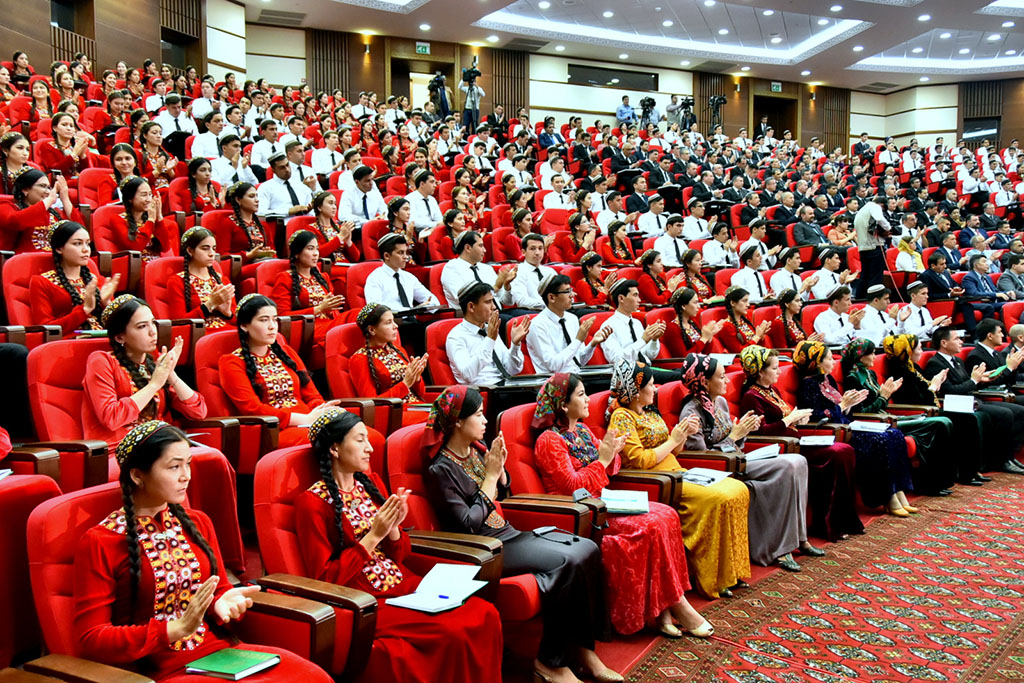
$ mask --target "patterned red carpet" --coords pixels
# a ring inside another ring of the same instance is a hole
[[[981,488],[958,487],[950,498],[920,498],[921,513],[909,519],[879,518],[868,527],[867,534],[832,546],[828,557],[804,561],[802,574],[776,573],[730,600],[721,600],[701,610],[716,625],[716,635],[709,642],[689,638],[661,641],[630,673],[627,680],[639,682],[677,680],[714,683],[794,683],[806,681],[874,683],[923,681],[1024,682],[1024,479],[1010,475],[997,475],[996,481]]]

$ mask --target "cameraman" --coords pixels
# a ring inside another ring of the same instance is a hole
[[[480,123],[480,101],[485,95],[484,90],[476,84],[476,77],[479,73],[474,59],[474,65],[464,73],[460,89],[466,96],[463,109],[462,122],[468,136]]]
[[[673,123],[680,124],[683,105],[680,103],[678,95],[672,95],[671,98],[670,104],[666,106],[666,121],[670,127]],[[685,127],[680,126],[681,130],[685,130]]]
[[[884,238],[879,235],[878,230],[880,227],[885,235],[893,228],[885,216],[882,208],[887,199],[883,196],[864,204],[858,211],[854,220],[854,227],[856,231],[856,241],[861,263],[861,275],[857,282],[857,298],[866,298],[867,289],[873,285],[882,283],[886,265],[884,247]]]
[[[622,98],[622,103],[617,109],[615,113],[617,122],[621,128],[625,124],[632,124],[636,123],[636,115],[629,103],[629,96],[625,94]]]
[[[452,110],[452,106],[454,102],[451,88],[446,85],[446,76],[438,71],[428,85],[430,101],[434,103],[435,111],[438,118],[442,120],[450,114]]]

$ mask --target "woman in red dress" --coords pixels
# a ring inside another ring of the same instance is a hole
[[[795,289],[785,289],[779,296],[780,316],[772,320],[768,336],[772,346],[777,349],[786,348],[794,348],[800,342],[805,340],[820,341],[822,337],[816,332],[807,336],[802,327],[801,316],[803,300]]]
[[[660,306],[668,304],[670,297],[679,286],[683,277],[682,273],[678,274],[671,279],[665,278],[664,267],[660,253],[652,249],[647,249],[638,260],[644,271],[638,279],[638,288],[641,300],[645,303]]]
[[[50,251],[50,235],[55,226],[68,219],[81,223],[82,219],[77,209],[72,209],[69,216],[66,210],[57,208],[56,202],[59,198],[63,207],[72,207],[69,191],[63,177],[58,176],[55,184],[51,185],[45,174],[35,169],[27,167],[14,182],[12,198],[0,199],[0,248],[21,253],[35,251]]]
[[[108,281],[90,271],[91,243],[88,232],[81,224],[66,220],[56,226],[50,237],[50,246],[53,253],[55,269],[32,277],[29,285],[34,324],[59,325],[65,338],[73,337],[76,329],[99,330],[104,329],[97,317],[112,298],[121,277],[116,274]]]
[[[119,443],[131,428],[140,422],[157,419],[172,423],[171,408],[188,421],[206,418],[207,408],[203,397],[178,377],[175,370],[183,343],[179,336],[171,350],[163,348],[157,358],[157,339],[153,313],[145,302],[127,293],[114,299],[103,311],[101,322],[107,330],[111,351],[94,351],[87,359],[83,383],[85,393],[81,413],[83,438],[105,441],[112,447]],[[245,563],[237,511],[235,472],[222,453],[210,446],[192,446],[192,468],[198,478],[198,485],[191,493],[191,503],[211,516],[231,568],[242,573]],[[111,457],[109,475],[111,482],[117,478],[117,462]]]
[[[15,88],[11,81],[11,74],[7,67],[0,66],[0,104],[6,105],[15,97],[22,93],[16,88]]]
[[[215,235],[211,231],[197,226],[186,231],[181,237],[181,253],[183,257],[183,271],[167,282],[169,299],[166,303],[170,319],[204,319],[207,332],[234,326],[234,284],[222,282],[221,276],[214,265],[217,259]]]
[[[401,398],[406,403],[423,403],[426,396],[426,388],[422,377],[427,361],[426,357],[412,357],[402,348],[393,314],[388,307],[380,304],[368,303],[358,314],[356,321],[367,343],[352,355],[349,362],[349,371],[358,397],[374,397]],[[403,413],[403,424],[423,422],[428,414],[424,411],[405,411]]]
[[[609,239],[600,245],[599,252],[605,264],[612,265],[634,266],[636,260],[630,240],[626,235],[628,224],[617,220],[611,222],[608,227]]]
[[[703,257],[700,251],[693,249],[689,249],[683,254],[682,263],[684,270],[681,286],[691,288],[696,294],[699,301],[705,302],[713,297],[714,291],[710,284],[701,271],[703,264]]]
[[[476,231],[481,234],[485,234],[490,226],[489,213],[485,212],[482,208],[478,211],[479,202],[474,199],[473,192],[468,188],[461,186],[457,186],[452,189],[452,195],[453,208],[462,212],[465,221],[466,229]],[[482,225],[485,216],[487,217],[486,226]]]
[[[50,100],[50,91],[45,80],[36,80],[29,91],[31,101],[26,119],[30,124],[29,136],[32,141],[38,140],[37,129],[40,121],[53,117],[55,109]],[[22,123],[12,115],[12,124]]]
[[[378,599],[375,636],[366,668],[359,679],[369,681],[407,681],[411,683],[497,681],[501,679],[502,636],[499,616],[493,604],[474,596],[452,611],[430,614],[388,605],[385,599],[413,593],[422,578],[403,563],[410,552],[409,536],[400,528],[408,512],[408,489],[399,489],[388,498],[382,480],[368,468],[372,450],[365,425],[354,414],[338,409],[326,410],[309,429],[308,437],[322,478],[295,499],[296,531],[308,577],[368,592]]]
[[[454,246],[455,241],[460,235],[468,230],[464,215],[460,210],[455,208],[447,210],[442,218],[446,229],[432,231],[428,238],[428,261],[446,261],[455,259]]]
[[[243,264],[241,274],[243,279],[253,278],[259,261],[268,258],[276,257],[272,242],[256,213],[258,200],[256,187],[246,182],[239,182],[230,186],[225,192],[227,206],[232,209],[231,224],[231,236],[228,253],[241,256]]]
[[[75,79],[71,72],[66,71],[58,75],[55,82],[55,87],[51,91],[51,103],[54,110],[64,101],[68,101],[72,102],[78,106],[80,111],[85,110],[85,102],[81,95],[75,89]]]
[[[14,182],[19,175],[30,168],[29,161],[31,154],[31,147],[29,141],[21,133],[10,131],[0,137],[0,194],[12,195],[14,191]]]
[[[661,342],[666,344],[672,356],[678,358],[694,353],[712,353],[711,341],[722,329],[726,322],[724,319],[710,322],[702,328],[697,324],[701,303],[694,290],[681,286],[673,292],[669,302],[676,314],[676,319],[669,323]]]
[[[534,219],[528,208],[520,208],[513,211],[511,218],[514,230],[504,238],[505,252],[508,259],[521,262],[523,258],[523,251],[522,240],[528,235],[533,233]],[[553,236],[545,236],[546,247],[553,240]]]
[[[614,271],[602,281],[602,264],[601,257],[592,251],[583,256],[580,262],[583,272],[583,276],[574,283],[573,288],[576,294],[577,300],[581,301],[591,308],[603,309],[607,307],[607,289],[615,281]]]
[[[46,172],[52,176],[56,171],[64,176],[70,187],[76,187],[78,174],[84,169],[93,165],[89,149],[96,142],[92,136],[78,129],[74,119],[69,113],[61,112],[54,116],[52,122],[54,136],[51,140],[39,143],[36,152],[40,164]]]
[[[553,262],[574,263],[580,263],[584,255],[592,250],[597,234],[585,211],[576,211],[568,218],[568,234],[564,231],[557,231],[549,253],[549,261]]]
[[[326,336],[330,329],[343,322],[350,322],[355,315],[352,311],[344,310],[345,296],[334,294],[330,284],[324,277],[317,266],[320,256],[315,234],[307,230],[298,230],[289,239],[289,253],[290,269],[279,272],[273,283],[271,297],[281,315],[314,315],[314,346],[323,349]]]
[[[725,307],[727,315],[727,319],[719,337],[722,343],[730,353],[739,353],[744,347],[754,344],[761,345],[770,327],[771,322],[766,320],[756,327],[748,316],[750,308],[749,293],[741,287],[732,286],[725,293]]]
[[[601,548],[612,624],[619,633],[629,635],[654,622],[662,634],[672,638],[681,637],[683,633],[673,622],[674,618],[691,635],[706,638],[713,634],[713,628],[687,601],[684,594],[690,587],[678,512],[672,507],[651,501],[648,513],[639,515],[607,515],[608,527],[601,536]],[[531,427],[536,438],[536,462],[546,494],[571,495],[580,488],[597,498],[622,466],[618,455],[627,437],[608,431],[600,444],[583,421],[589,414],[588,397],[578,375],[557,372],[540,389]]]
[[[131,107],[131,103],[123,90],[116,90],[108,95],[105,110],[96,113],[93,118],[93,132],[98,140],[106,140],[113,141],[116,130],[129,125],[129,111]]]
[[[351,237],[356,223],[349,221],[340,224],[336,221],[338,208],[336,196],[328,191],[322,191],[315,196],[312,203],[312,211],[316,221],[306,228],[316,235],[321,256],[331,259],[333,264],[354,263],[361,261],[361,252]],[[335,293],[342,293],[346,292],[347,268],[339,266],[331,269],[331,280]]]
[[[325,401],[317,390],[302,361],[294,350],[277,342],[277,308],[270,298],[257,294],[249,294],[240,299],[236,312],[240,348],[221,357],[219,364],[220,385],[241,415],[269,415],[277,417],[280,423],[279,448],[301,445],[306,442],[306,430],[300,426],[311,424],[328,407],[337,405],[338,401]]]
[[[186,214],[192,215],[197,212],[205,212],[215,209],[224,208],[224,199],[221,186],[211,179],[212,175],[212,167],[209,160],[201,156],[190,161],[188,165],[188,194],[185,204],[187,208]]]
[[[24,52],[19,50],[14,52],[12,59],[13,70],[12,77],[16,76],[24,80],[22,84],[18,86],[22,91],[27,89],[28,79],[35,74],[34,68],[30,65],[28,55]]]
[[[149,121],[141,125],[138,141],[139,159],[139,173],[149,181],[152,188],[160,194],[166,205],[170,206],[169,195],[169,185],[176,175],[178,160],[162,148],[163,138],[163,133],[161,125],[154,121]]]
[[[132,428],[115,451],[124,506],[87,530],[79,542],[74,565],[74,651],[98,662],[129,668],[160,683],[201,683],[210,677],[185,674],[186,664],[235,644],[213,631],[212,624],[242,619],[258,586],[232,587],[221,570],[225,565],[211,521],[203,512],[183,507],[191,476],[189,443],[183,431],[162,421],[149,421]],[[280,656],[280,664],[246,679],[252,683],[299,679],[311,683],[330,683],[331,678],[318,667],[287,650],[264,646],[235,646]],[[188,567],[171,589],[165,567],[176,564]]]
[[[172,250],[178,241],[176,220],[171,217],[163,217],[162,206],[159,194],[153,193],[149,184],[144,178],[133,176],[123,182],[120,191],[125,211],[110,217],[110,231],[109,238],[113,243],[115,252],[132,250],[141,252],[143,262],[147,263]]]
[[[146,96],[145,87],[142,82],[142,74],[138,69],[132,68],[126,74],[125,85],[125,89],[131,102],[137,106],[142,106],[144,97]]]
[[[128,178],[139,175],[136,154],[132,146],[126,143],[119,143],[112,146],[109,157],[113,171],[111,176],[101,178],[97,185],[97,195],[101,206],[107,204],[121,202],[120,186]]]

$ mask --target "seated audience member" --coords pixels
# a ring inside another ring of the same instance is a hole
[[[131,177],[124,181],[120,189],[125,212],[111,216],[109,239],[113,242],[115,252],[134,250],[141,253],[143,262],[149,262],[165,253],[173,253],[173,245],[178,242],[176,221],[172,216],[164,217],[160,195],[153,192],[149,184],[144,178]]]
[[[770,289],[778,294],[786,289],[792,289],[797,292],[800,298],[805,301],[810,300],[811,290],[820,279],[816,274],[803,279],[799,274],[801,261],[799,249],[787,247],[780,251],[777,263],[781,266],[772,276],[769,283]]]
[[[410,221],[416,232],[418,239],[423,240],[429,235],[429,231],[443,226],[443,218],[436,200],[433,195],[436,189],[437,184],[435,176],[431,171],[424,169],[415,173],[413,177],[414,190],[404,197],[410,202],[411,214]]]
[[[604,596],[600,552],[592,541],[584,539],[564,545],[560,542],[566,534],[556,531],[544,535],[519,532],[502,517],[498,503],[508,493],[509,477],[502,465],[506,455],[503,437],[499,434],[488,450],[481,441],[486,429],[482,398],[475,388],[455,385],[446,389],[435,401],[422,438],[422,461],[428,464],[424,476],[429,497],[445,531],[488,535],[502,541],[503,576],[527,573],[538,575],[542,599],[543,630],[535,668],[545,679],[571,680],[567,664],[578,659],[587,677],[610,681],[621,680],[620,676],[606,667],[593,650],[597,639],[606,637],[610,623]]]
[[[374,680],[421,680],[440,677],[465,683],[481,676],[499,678],[501,674],[500,618],[494,606],[479,597],[471,597],[461,606],[435,615],[388,605],[387,598],[411,593],[421,577],[403,563],[410,550],[409,536],[401,528],[407,512],[408,490],[400,489],[387,498],[380,475],[368,469],[370,446],[367,427],[356,415],[340,409],[329,409],[309,427],[309,441],[322,478],[296,498],[296,532],[300,540],[304,565],[310,577],[371,593],[378,601],[378,614],[372,649],[362,676]]]
[[[602,205],[607,205],[607,208],[599,211],[595,219],[598,227],[603,234],[609,235],[609,226],[617,220],[630,225],[635,224],[639,214],[627,214],[622,211],[623,200],[621,194],[616,191],[611,191],[602,197],[600,197]],[[597,207],[597,197],[594,200],[594,206]]]
[[[577,211],[570,215],[568,222],[568,234],[563,231],[557,232],[548,254],[550,262],[580,263],[583,256],[592,250],[596,239],[597,233],[586,213],[582,211]]]
[[[678,214],[673,214],[666,217],[664,232],[654,242],[653,249],[657,250],[662,256],[663,263],[666,268],[683,268],[683,256],[688,249],[686,241],[682,237],[683,218]]]
[[[448,261],[441,270],[441,283],[448,306],[455,309],[460,308],[458,293],[467,282],[481,282],[491,286],[494,290],[500,307],[511,307],[513,303],[511,288],[517,272],[517,267],[508,268],[497,273],[490,264],[484,262],[486,255],[486,248],[482,237],[474,231],[463,231],[454,241],[455,258]]]
[[[865,308],[865,314],[860,323],[857,337],[870,340],[877,348],[885,337],[895,333],[902,317],[904,319],[912,313],[908,306],[901,310],[898,304],[890,304],[890,298],[891,292],[883,284],[869,286],[866,293],[867,301]]]
[[[609,265],[619,265],[628,266],[635,265],[636,259],[631,240],[627,235],[628,225],[620,221],[614,221],[607,226],[608,240],[600,245],[598,251],[605,263]]]
[[[244,181],[255,185],[258,181],[256,176],[250,167],[248,161],[242,152],[242,142],[237,135],[231,134],[223,137],[219,142],[222,154],[211,161],[211,167],[212,179],[223,187],[227,187],[234,183]]]
[[[259,215],[266,217],[280,216],[289,217],[308,214],[311,208],[312,193],[306,184],[292,182],[292,169],[284,152],[278,152],[268,160],[271,176],[258,186],[258,207]]]
[[[896,270],[900,271],[920,273],[924,271],[925,267],[921,255],[917,249],[915,240],[913,235],[909,234],[905,234],[900,238],[897,246],[899,253],[896,259]]]
[[[295,351],[277,341],[278,328],[276,307],[270,298],[257,294],[249,294],[240,299],[236,313],[240,348],[221,357],[218,366],[221,385],[240,415],[270,415],[278,418],[280,424],[279,447],[302,445],[306,440],[306,431],[302,426],[311,424],[328,408],[337,405],[337,401],[325,401],[316,388],[301,359]]]
[[[800,571],[802,567],[792,558],[792,551],[798,549],[808,556],[823,556],[825,552],[811,546],[807,539],[807,461],[798,454],[780,453],[776,458],[747,463],[746,473],[737,476],[751,490],[748,517],[750,529],[750,554],[752,561],[764,566],[774,563],[788,571]],[[760,426],[760,417],[751,410],[736,420],[731,417],[725,395],[728,385],[724,365],[708,355],[692,354],[684,358],[681,372],[683,385],[688,391],[682,402],[680,422],[696,417],[700,428],[686,439],[684,448],[697,451],[714,450],[733,452],[740,451],[747,436]]]
[[[810,206],[804,205],[799,208],[798,214],[799,222],[797,222],[794,228],[794,239],[797,246],[806,246],[811,245],[820,247],[832,244],[829,239],[824,233],[821,228],[814,220],[814,209]]]
[[[167,281],[169,299],[166,303],[170,319],[203,319],[207,331],[219,329],[234,325],[234,285],[229,282],[223,282],[220,275],[213,265],[217,260],[217,250],[216,239],[213,233],[203,227],[193,227],[186,231],[181,237],[181,252],[184,264],[182,272]]]
[[[582,275],[573,285],[577,300],[583,302],[589,309],[600,310],[608,309],[608,290],[614,283],[617,277],[614,271],[610,271],[607,275],[602,275],[603,263],[600,256],[593,252],[589,252],[580,259]]]
[[[429,236],[427,242],[428,257],[429,261],[449,261],[455,258],[453,249],[455,240],[469,230],[464,213],[457,209],[450,209],[444,213],[443,222],[443,228],[434,229]]]
[[[922,413],[897,419],[897,424],[903,433],[914,438],[919,458],[919,465],[916,469],[914,481],[918,483],[917,488],[926,495],[941,496],[949,495],[956,478],[954,451],[949,449],[953,426],[951,421],[944,417],[927,417]],[[859,411],[866,413],[884,413],[903,380],[890,377],[881,383],[873,367],[877,351],[875,344],[868,339],[856,338],[843,348],[841,365],[846,389],[867,390],[867,397],[858,407]]]
[[[1018,370],[1024,357],[1009,346],[1006,350],[999,350],[1004,346],[1005,336],[1005,328],[1001,321],[991,318],[986,318],[979,322],[976,331],[976,344],[967,357],[966,364],[968,372],[980,364],[985,364],[987,371],[991,371],[989,387],[996,388],[1003,388],[1009,391],[1016,385],[1021,384],[1022,379]],[[1016,403],[1024,403],[1024,399],[1017,399]]]
[[[544,308],[545,304],[544,298],[538,290],[538,286],[549,277],[557,274],[551,267],[540,264],[544,258],[546,246],[546,241],[544,237],[535,233],[530,233],[522,238],[523,262],[515,268],[516,273],[511,285],[511,294],[513,305],[519,308],[538,310]]]
[[[701,252],[691,248],[684,253],[682,262],[684,270],[680,287],[686,287],[694,290],[700,302],[705,302],[714,298],[714,290],[702,272],[704,262]]]
[[[669,303],[676,313],[676,318],[668,325],[678,327],[679,334],[664,335],[662,339],[668,348],[672,357],[678,358],[691,353],[706,353],[712,349],[711,341],[722,329],[727,321],[723,319],[710,322],[702,328],[697,324],[701,303],[695,291],[687,287],[679,287],[672,294]]]
[[[96,187],[96,194],[100,205],[121,202],[120,186],[133,176],[144,175],[139,171],[135,149],[128,143],[117,143],[111,149],[109,155],[110,164],[112,171],[111,175],[101,178]]]
[[[36,142],[35,158],[38,160],[39,166],[51,176],[57,171],[68,181],[70,186],[75,186],[80,172],[99,163],[95,154],[89,151],[95,144],[94,137],[79,129],[74,118],[66,112],[59,112],[52,118],[52,125],[53,138],[49,140]]]
[[[835,288],[841,285],[847,285],[857,277],[857,273],[852,273],[848,268],[840,272],[842,261],[840,251],[831,248],[823,250],[820,254],[821,269],[816,272],[817,282],[811,288],[811,298],[817,300],[825,300]]]
[[[326,257],[334,263],[355,263],[361,261],[361,253],[353,238],[353,232],[356,226],[354,221],[337,222],[338,201],[330,191],[323,191],[314,196],[311,209],[315,219],[306,229],[314,233],[316,237],[321,257]],[[332,272],[332,280],[338,280]]]
[[[768,335],[772,346],[777,349],[788,348],[793,348],[800,342],[805,340],[816,341],[822,341],[822,335],[817,332],[807,335],[802,327],[801,312],[804,302],[795,289],[784,289],[779,296],[778,302],[780,309],[780,315],[772,320]]]
[[[60,175],[52,185],[46,175],[37,169],[26,167],[13,182],[13,197],[0,199],[0,245],[17,253],[36,251],[50,251],[49,236],[58,224],[69,219],[81,224],[81,216],[78,210],[73,208],[66,181]]]
[[[526,338],[527,348],[537,373],[551,373],[573,371],[589,362],[596,347],[610,335],[611,328],[598,329],[588,344],[587,338],[594,321],[590,319],[581,324],[576,316],[569,312],[573,301],[573,290],[569,276],[555,274],[552,270],[539,284],[537,290],[545,304],[545,308],[534,318]]]
[[[13,194],[14,182],[23,173],[30,169],[29,161],[31,157],[31,144],[27,138],[19,132],[10,131],[0,136],[0,193],[8,195]]]
[[[73,629],[75,650],[100,663],[132,667],[156,681],[182,680],[187,663],[239,644],[220,635],[212,625],[242,619],[258,586],[231,587],[224,572],[225,566],[212,522],[203,512],[183,507],[189,482],[189,441],[180,429],[155,419],[132,427],[115,451],[124,506],[87,530],[79,542],[75,558],[74,612]],[[267,673],[258,673],[249,679],[257,683],[287,678],[322,683],[329,683],[332,679],[315,665],[286,650],[263,646],[241,645],[241,649],[277,655],[281,660]],[[189,565],[179,591],[160,592],[167,578],[160,562],[139,559],[169,555],[168,541]],[[208,610],[187,610],[190,605],[205,605]]]
[[[821,341],[828,346],[837,347],[842,347],[859,335],[860,325],[866,313],[866,309],[850,310],[852,302],[852,295],[849,287],[842,285],[836,287],[828,294],[826,301],[828,308],[817,316],[814,321],[814,329],[821,337]]]
[[[230,217],[231,227],[231,238],[228,253],[242,256],[242,279],[254,278],[256,268],[260,260],[276,256],[273,246],[273,242],[256,213],[260,202],[257,188],[245,182],[230,186],[225,193],[227,207],[233,211]]]
[[[605,320],[599,331],[608,327],[609,331],[601,347],[608,362],[612,364],[623,358],[650,364],[660,353],[660,340],[665,333],[666,325],[661,321],[647,327],[633,316],[640,308],[641,301],[636,281],[629,279],[617,279],[609,289],[609,304],[615,309],[611,316]]]
[[[513,232],[505,236],[504,244],[506,253],[510,260],[521,260],[525,257],[526,245],[526,238],[537,233],[533,232],[534,224],[533,216],[528,208],[514,208],[511,217]],[[547,248],[554,243],[555,235],[541,235],[545,253]]]
[[[702,251],[704,264],[711,268],[740,268],[739,256],[736,250],[736,243],[730,236],[729,226],[722,222],[712,225],[712,238],[704,243]]]
[[[523,366],[522,343],[531,327],[531,320],[526,318],[510,327],[510,347],[505,345],[499,334],[500,322],[491,287],[485,283],[467,281],[458,292],[459,307],[463,313],[463,320],[450,331],[445,341],[445,348],[455,379],[462,385],[495,386],[504,380],[521,372]]]
[[[387,233],[378,240],[378,246],[383,262],[381,266],[370,273],[366,280],[364,292],[367,301],[381,303],[393,311],[404,311],[414,307],[440,306],[439,301],[419,280],[405,269],[408,261],[409,245],[404,236],[396,233]]]
[[[992,308],[993,315],[1000,315],[1004,303],[1015,298],[1015,293],[999,291],[996,287],[989,275],[990,271],[988,257],[982,253],[978,253],[971,256],[968,263],[970,270],[961,281],[965,296],[970,300],[989,304]]]
[[[733,274],[730,284],[744,289],[750,293],[750,303],[757,305],[768,299],[774,299],[774,293],[765,282],[763,276],[759,271],[763,262],[763,256],[758,247],[754,245],[746,248],[740,252],[741,269]]]
[[[665,198],[659,194],[655,194],[645,198],[649,203],[649,210],[641,214],[638,219],[636,225],[637,230],[647,236],[651,236],[656,237],[664,234],[667,220],[672,215],[665,212]]]
[[[32,324],[59,325],[64,338],[72,338],[77,330],[102,330],[98,316],[113,297],[119,283],[120,276],[115,274],[110,280],[105,280],[90,270],[91,242],[88,232],[81,224],[70,221],[62,221],[51,231],[49,242],[53,256],[55,268],[40,275],[32,275],[29,284],[29,295],[33,317]]]
[[[952,322],[951,316],[943,316],[933,319],[927,305],[929,297],[928,289],[922,281],[919,280],[908,285],[907,290],[910,301],[906,307],[911,312],[904,317],[901,311],[900,318],[899,331],[904,334],[912,334],[923,338],[931,335],[940,327],[949,326]]]
[[[997,283],[997,287],[999,291],[1008,293],[1013,292],[1017,300],[1024,298],[1024,256],[1017,254],[1010,254],[1006,261],[1006,270],[1001,274]]]
[[[734,589],[748,586],[742,579],[749,577],[748,520],[749,493],[743,483],[727,477],[709,488],[684,482],[680,510],[683,538],[693,564],[696,589],[706,597],[731,597]],[[699,419],[682,420],[670,431],[661,415],[653,409],[656,388],[652,368],[623,359],[614,368],[607,418],[609,432],[626,438],[620,453],[623,467],[657,471],[682,471],[675,454],[683,450],[687,438],[701,429]]]
[[[375,174],[373,169],[364,165],[356,168],[352,173],[353,189],[348,190],[343,193],[338,211],[341,220],[345,222],[352,222],[361,227],[367,221],[381,218],[387,216],[388,208],[374,181]]]
[[[220,134],[224,127],[224,116],[218,111],[210,111],[202,119],[207,131],[194,137],[189,152],[189,158],[194,159],[202,157],[212,160],[221,156],[221,149]]]
[[[641,301],[646,304],[657,305],[663,305],[667,304],[671,295],[679,286],[683,278],[683,273],[677,274],[670,279],[666,278],[665,271],[661,254],[653,249],[648,249],[638,260],[638,264],[642,267],[643,271],[638,280],[639,294]]]
[[[300,185],[306,186],[313,195],[324,189],[319,184],[316,176],[311,167],[305,164],[304,153],[304,149],[301,142],[293,139],[285,142],[285,154],[290,166],[292,170],[291,183],[297,187]]]
[[[713,232],[713,228],[718,221],[716,216],[709,221],[704,219],[705,207],[703,203],[695,198],[691,198],[687,207],[691,214],[684,219],[683,236],[686,240],[691,241],[699,239],[711,239]]]
[[[800,455],[807,460],[808,476],[808,506],[810,513],[809,533],[833,541],[845,539],[851,534],[861,534],[865,529],[857,513],[855,479],[856,454],[850,444],[838,442],[828,446],[800,446]],[[795,425],[807,424],[812,412],[808,409],[795,409],[787,403],[775,386],[779,377],[779,363],[777,350],[754,345],[744,348],[739,357],[746,377],[739,409],[744,414],[754,414],[760,417],[760,423],[752,433],[769,436],[800,438]]]
[[[745,289],[733,286],[726,291],[725,298],[726,320],[720,334],[716,336],[730,353],[738,353],[746,346],[753,344],[761,345],[771,326],[771,320],[764,320],[759,325],[755,326],[748,315],[750,308],[749,294]]]
[[[766,236],[767,224],[762,220],[755,220],[750,226],[751,234],[750,238],[739,246],[738,250],[741,254],[747,249],[751,247],[756,247],[761,255],[762,260],[758,270],[764,271],[775,267],[778,262],[777,256],[784,247],[777,245],[770,247],[767,244]]]
[[[873,508],[885,505],[886,512],[897,517],[906,517],[919,511],[908,503],[905,492],[913,489],[910,474],[910,467],[904,435],[897,429],[892,427],[881,433],[857,431],[851,432],[849,443],[853,446],[857,456],[856,470],[858,487],[865,506]],[[842,394],[831,372],[834,362],[832,352],[821,342],[803,341],[794,349],[793,362],[801,378],[797,399],[798,407],[812,409],[810,420],[816,422],[823,419],[847,425],[852,420],[847,414],[866,400],[868,391],[851,389]]]
[[[689,634],[699,637],[710,637],[714,628],[688,604],[684,594],[689,582],[678,514],[672,507],[651,501],[648,513],[640,515],[608,515],[608,527],[600,539],[605,570],[612,623],[618,633],[633,634],[653,622],[667,637],[678,637],[683,634],[672,621],[676,619]],[[531,426],[535,435],[537,464],[545,490],[552,494],[571,495],[582,487],[595,496],[610,484],[609,477],[620,469],[619,453],[626,438],[609,431],[600,443],[580,420],[588,415],[587,395],[578,374],[557,373],[538,392],[537,405]]]

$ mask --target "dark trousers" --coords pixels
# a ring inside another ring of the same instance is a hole
[[[861,273],[857,280],[856,298],[861,299],[866,298],[867,289],[876,284],[882,284],[886,265],[884,251],[880,246],[869,250],[860,250]]]
[[[1016,453],[1024,444],[1024,406],[1016,402],[986,401],[981,399],[977,401],[978,411],[991,416],[992,428],[986,431],[985,438],[990,445],[983,454],[983,465],[986,470],[1000,470]],[[1018,397],[1017,401],[1024,401],[1024,397]]]
[[[977,322],[974,313],[976,311],[980,311],[983,318],[989,318],[994,317],[998,309],[993,303],[977,301],[969,302],[966,301],[957,303],[964,317],[964,325],[967,332],[973,337]],[[999,302],[1000,306],[1004,302]]]
[[[27,377],[26,373],[28,349],[24,345],[9,343],[0,343],[0,371],[7,389],[0,393],[0,426],[7,430],[14,441],[23,440],[30,440],[34,438],[27,389]]]
[[[479,124],[480,121],[478,109],[464,109],[462,116],[462,125],[465,126],[467,139],[475,133],[476,128]]]

